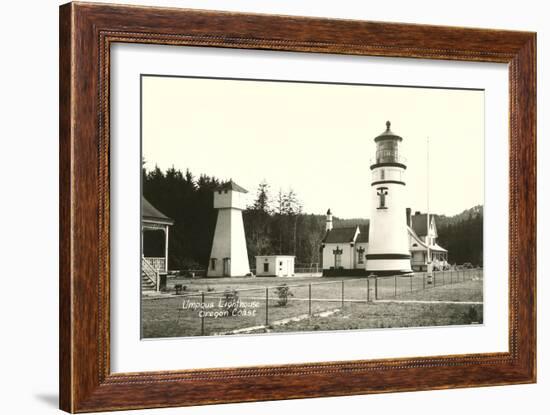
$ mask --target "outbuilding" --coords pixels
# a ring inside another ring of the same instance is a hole
[[[294,276],[295,258],[294,256],[284,255],[264,255],[262,256],[256,256],[256,276],[261,277],[287,277]]]

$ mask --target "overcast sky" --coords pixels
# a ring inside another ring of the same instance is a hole
[[[386,120],[391,121],[392,130],[403,138],[401,153],[407,158],[406,185],[407,206],[415,210],[426,211],[427,136],[430,140],[430,212],[451,215],[483,202],[484,188],[484,91],[354,85],[346,85],[158,77],[142,77],[143,155],[149,169],[157,165],[164,170],[172,166],[184,170],[188,168],[196,176],[202,173],[222,179],[231,179],[249,190],[252,199],[260,182],[266,179],[274,197],[278,190],[293,188],[302,202],[306,213],[324,214],[329,206],[336,216],[346,218],[370,216],[370,162],[375,152],[374,138],[385,130]]]

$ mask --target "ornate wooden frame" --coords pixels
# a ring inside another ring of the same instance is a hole
[[[60,7],[60,408],[70,412],[82,412],[327,396],[525,383],[536,381],[536,33],[343,20],[80,3],[70,3]],[[294,364],[275,366],[137,373],[110,373],[109,304],[109,82],[110,44],[122,42],[272,50],[507,63],[509,67],[510,136],[509,305],[509,352],[415,358]]]

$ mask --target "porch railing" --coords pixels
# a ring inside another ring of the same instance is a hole
[[[150,264],[152,268],[156,270],[157,272],[162,273],[166,271],[166,261],[164,257],[144,257],[146,261]]]
[[[149,280],[155,284],[155,290],[158,291],[160,290],[160,278],[159,271],[153,267],[153,265],[149,262],[149,258],[142,257],[142,271],[143,273]]]

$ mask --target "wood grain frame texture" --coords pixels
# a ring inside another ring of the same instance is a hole
[[[527,383],[536,382],[536,33],[523,32],[281,16],[98,4],[70,3],[60,7],[60,400],[60,408],[69,412],[83,412],[329,396]],[[509,352],[414,358],[294,364],[275,366],[112,374],[110,370],[109,315],[109,139],[109,71],[110,45],[116,42],[291,51],[303,52],[507,63],[509,68],[509,163],[510,167],[509,218]]]

